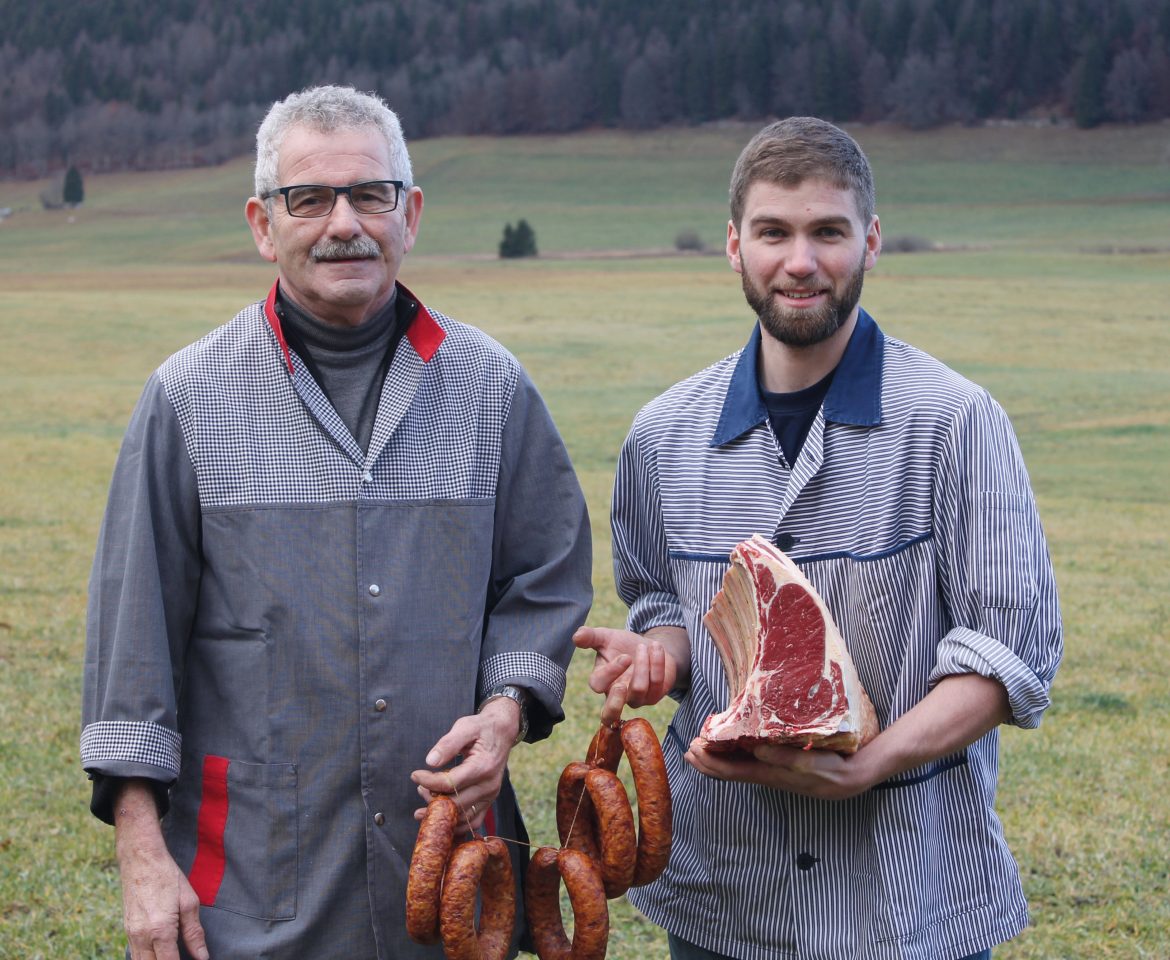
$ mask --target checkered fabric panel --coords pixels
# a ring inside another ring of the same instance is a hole
[[[482,663],[477,701],[482,699],[490,689],[503,683],[514,682],[519,678],[531,678],[537,680],[551,692],[558,703],[562,700],[565,692],[566,674],[559,666],[546,657],[533,652],[519,651],[493,656]]]
[[[294,355],[292,376],[259,302],[246,308],[233,320],[170,358],[158,373],[176,412],[198,477],[201,504],[206,507],[262,503],[317,502],[368,499],[465,499],[494,497],[500,457],[500,438],[519,375],[519,363],[501,346],[482,332],[432,311],[447,336],[429,363],[423,363],[407,338],[402,340],[387,376],[368,458],[361,462],[356,447],[338,441],[343,426],[299,358]]]
[[[177,778],[180,769],[181,737],[176,733],[152,722],[102,721],[87,725],[81,735],[81,756],[83,769],[97,763],[124,762],[150,765],[167,771]]]

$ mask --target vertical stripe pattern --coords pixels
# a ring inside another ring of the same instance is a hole
[[[997,679],[1007,689],[1014,725],[1038,725],[1062,651],[1062,631],[1053,574],[1026,472],[1007,416],[987,393],[927,355],[882,333],[864,311],[796,465],[786,465],[762,410],[752,410],[758,333],[746,348],[670,389],[639,412],[618,460],[612,515],[615,579],[633,630],[681,624],[691,638],[691,686],[681,701],[664,745],[675,806],[675,845],[665,876],[629,897],[645,914],[688,942],[745,960],[795,956],[807,960],[942,960],[966,956],[1017,934],[1029,920],[1019,874],[994,810],[999,735],[993,731],[959,754],[902,774],[859,797],[831,803],[701,776],[681,758],[707,715],[725,709],[729,696],[721,660],[702,623],[737,542],[759,532],[792,556],[832,610],[884,728],[910,709],[944,676],[972,672]]]

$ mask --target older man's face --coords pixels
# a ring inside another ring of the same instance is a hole
[[[317,218],[291,217],[281,196],[267,203],[251,197],[246,211],[260,255],[278,264],[282,292],[323,322],[356,327],[378,312],[389,300],[404,257],[414,244],[422,211],[422,192],[416,188],[403,193],[394,212],[378,214],[356,214],[346,196],[339,196],[330,214]],[[279,149],[279,185],[319,184],[342,186],[372,180],[395,179],[385,141],[376,129],[342,130],[327,134],[296,126],[287,133]]]

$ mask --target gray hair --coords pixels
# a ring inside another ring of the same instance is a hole
[[[875,191],[872,172],[868,160],[858,143],[847,133],[830,123],[813,117],[790,117],[770,124],[757,133],[740,154],[733,171],[729,190],[732,221],[738,230],[741,224],[747,193],[753,183],[761,181],[794,188],[807,179],[820,179],[853,193],[858,211],[867,229],[875,211]]]
[[[384,135],[389,151],[392,178],[403,180],[409,187],[413,182],[411,165],[399,119],[380,97],[372,93],[362,93],[351,87],[333,86],[319,86],[305,89],[273,104],[258,130],[256,138],[256,158],[254,179],[255,195],[260,198],[280,186],[278,179],[279,150],[285,137],[292,128],[300,126],[322,133],[371,127]]]

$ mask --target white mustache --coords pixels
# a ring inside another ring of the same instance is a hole
[[[310,258],[315,262],[334,260],[351,259],[377,258],[381,252],[379,246],[372,238],[362,236],[346,241],[327,239],[320,241],[310,249]]]

